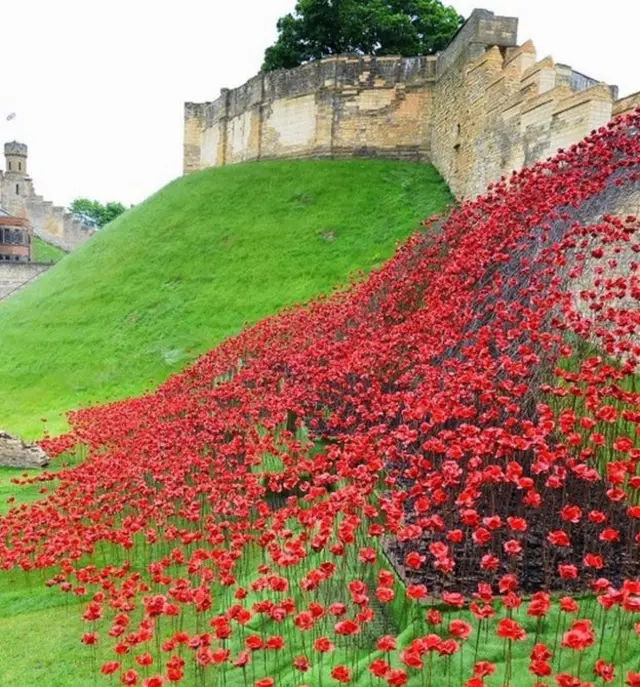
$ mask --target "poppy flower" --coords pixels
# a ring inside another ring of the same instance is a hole
[[[396,650],[396,641],[394,637],[390,635],[384,635],[379,638],[376,644],[376,651],[388,652]]]
[[[400,669],[390,669],[385,678],[386,682],[389,687],[403,687],[407,684],[408,680],[408,675],[404,670]]]
[[[130,686],[137,685],[138,681],[138,675],[136,671],[131,669],[122,674],[120,680],[121,684],[128,687]]]
[[[105,675],[109,675],[117,672],[120,668],[120,664],[115,661],[110,661],[103,664],[101,668],[100,672]]]
[[[266,677],[258,680],[254,682],[254,687],[274,687],[275,683],[274,679],[270,677]]]
[[[332,668],[331,675],[333,679],[340,683],[346,684],[350,682],[352,675],[351,670],[347,666],[343,665],[339,665]]]
[[[333,651],[334,647],[333,643],[326,637],[318,637],[314,642],[313,647],[317,652],[321,653],[325,653]]]
[[[346,619],[335,624],[334,628],[337,635],[348,636],[354,635],[360,633],[361,628],[359,624],[350,619]]]
[[[613,681],[615,676],[614,673],[614,668],[613,664],[607,663],[602,659],[598,659],[595,663],[593,668],[593,672],[595,676],[603,680],[604,683],[609,683]]]
[[[472,628],[470,624],[464,621],[455,619],[451,621],[448,629],[450,634],[459,639],[467,639],[470,635],[472,631]]]
[[[405,560],[405,565],[410,568],[415,569],[419,569],[424,561],[426,560],[426,556],[422,555],[415,551],[411,551],[406,555]]]
[[[473,675],[479,677],[485,677],[493,674],[496,669],[494,664],[488,661],[477,661],[473,666]]]
[[[156,676],[152,676],[143,680],[143,687],[161,687],[164,683],[164,677],[157,675]]]
[[[310,667],[310,663],[308,659],[304,656],[295,656],[292,662],[293,667],[298,671],[303,673],[308,671]]]
[[[561,646],[572,649],[577,651],[581,651],[587,648],[593,644],[595,640],[595,634],[593,630],[591,621],[586,619],[573,621],[568,631],[563,635],[562,639]]]
[[[382,659],[376,659],[370,663],[368,668],[371,674],[376,677],[381,678],[385,677],[389,671],[390,667],[388,663]]]
[[[428,624],[434,626],[440,625],[442,622],[442,615],[440,611],[436,609],[432,608],[425,613],[425,618]]]
[[[384,587],[377,587],[375,591],[375,595],[378,600],[382,603],[388,603],[393,600],[395,594],[392,588]]]
[[[507,618],[503,618],[498,623],[496,630],[496,635],[499,637],[515,641],[521,641],[525,639],[526,633],[522,627],[514,620]]]
[[[416,601],[425,598],[427,594],[427,590],[425,585],[421,584],[411,584],[407,585],[405,593],[408,598]]]
[[[626,673],[626,677],[625,684],[629,687],[640,687],[640,672],[635,672],[629,671]]]

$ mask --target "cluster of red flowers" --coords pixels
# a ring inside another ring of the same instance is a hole
[[[38,503],[13,509],[0,523],[1,569],[51,569],[49,585],[89,597],[84,612],[88,646],[113,641],[113,658],[101,670],[123,684],[155,686],[183,681],[190,670],[260,687],[282,684],[437,684],[436,671],[455,672],[457,684],[481,687],[497,667],[482,653],[489,635],[503,645],[504,683],[510,683],[513,652],[524,650],[536,683],[575,687],[622,678],[631,687],[640,685],[637,661],[640,648],[640,451],[638,447],[640,330],[640,222],[627,211],[640,185],[640,112],[618,119],[570,149],[496,184],[483,196],[459,206],[443,223],[428,222],[380,271],[342,291],[264,321],[222,344],[150,395],[71,414],[71,433],[43,442],[48,453],[59,455],[79,444],[89,447],[86,461],[61,473],[57,490]],[[366,635],[380,635],[373,658],[361,661]],[[389,634],[393,614],[402,616],[403,633]],[[555,628],[555,644],[539,641],[550,622]],[[617,637],[612,652],[604,641],[605,632]],[[579,603],[567,592],[586,592]]]

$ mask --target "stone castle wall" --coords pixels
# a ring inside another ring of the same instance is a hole
[[[632,110],[640,101],[640,93],[617,101],[617,91],[547,57],[539,61],[533,43],[517,44],[517,18],[499,17],[485,10],[475,10],[445,50],[437,56],[409,58],[393,57],[341,56],[310,63],[299,68],[258,75],[236,90],[224,90],[214,103],[185,103],[184,173],[209,167],[263,159],[377,157],[433,162],[458,198],[468,198],[484,191],[489,183],[579,140],[615,115]]]
[[[185,110],[185,146],[184,171],[188,172],[207,167],[254,160],[308,157],[380,156],[416,160],[429,159],[431,93],[428,85],[435,81],[436,59],[431,57],[403,58],[378,58],[341,56],[307,64],[297,69],[259,75],[238,89],[224,91],[217,101],[210,103],[187,103]]]
[[[63,207],[57,206],[52,202],[44,200],[42,196],[36,194],[32,179],[23,172],[13,170],[0,171],[0,205],[12,216],[28,218],[35,235],[69,253],[94,235],[95,230],[79,221]]]

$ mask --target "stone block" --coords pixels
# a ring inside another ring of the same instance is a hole
[[[0,429],[0,466],[4,467],[34,469],[46,466],[49,462],[49,458],[39,446],[26,443],[19,439],[10,435],[4,431]]]

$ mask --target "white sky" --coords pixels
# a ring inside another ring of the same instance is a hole
[[[214,100],[222,87],[236,87],[258,72],[265,47],[275,40],[277,18],[294,7],[295,0],[53,0],[5,0],[0,10],[2,69],[0,73],[0,142],[16,139],[29,144],[29,170],[39,194],[64,205],[80,195],[135,204],[181,173],[183,102]],[[620,86],[622,96],[640,90],[636,41],[640,15],[640,0],[501,0],[449,0],[466,17],[475,6],[520,18],[519,40],[534,39],[540,58],[548,54],[588,75]],[[7,123],[6,115],[15,111],[18,117]]]

